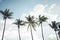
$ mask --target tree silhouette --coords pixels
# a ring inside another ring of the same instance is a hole
[[[20,33],[20,26],[21,26],[25,25],[23,20],[18,19],[17,18],[15,23],[14,21],[15,26],[16,24],[18,28],[19,40],[21,40]]]
[[[33,37],[32,28],[36,31],[35,27],[36,27],[37,22],[35,21],[34,16],[30,16],[30,15],[27,17],[26,18],[27,21],[24,23],[28,24],[28,28],[26,29],[30,28],[31,35],[32,39],[33,40]]]
[[[56,31],[58,31],[58,27],[57,26],[56,21],[52,21],[52,24],[49,24],[52,29],[54,29],[56,36],[57,40],[59,40],[57,35]]]
[[[44,21],[45,23],[48,18],[44,16],[39,15],[38,20],[38,24],[39,22],[38,26],[40,26],[41,23],[41,28],[42,36],[43,40],[44,40],[43,29],[42,24]]]
[[[4,22],[4,26],[3,30],[2,39],[3,40],[4,36],[5,29],[6,25],[6,21],[7,19],[11,19],[12,17],[13,12],[10,12],[9,9],[5,9],[4,11],[0,10],[0,12],[3,16]]]
[[[58,35],[60,39],[60,22],[55,23],[57,24],[58,30]]]

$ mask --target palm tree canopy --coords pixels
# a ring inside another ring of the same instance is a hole
[[[34,16],[32,16],[28,15],[30,16],[26,17],[27,21],[26,22],[24,22],[28,24],[28,28],[32,26],[33,30],[34,28],[34,31],[37,23],[35,20]]]
[[[53,23],[48,25],[56,31],[58,30],[58,28],[56,22],[57,21],[53,21],[51,22]]]
[[[58,22],[56,23],[58,28],[60,28],[60,22]]]
[[[38,20],[39,24],[43,22],[47,22],[46,21],[48,18],[44,16],[39,15]]]
[[[10,12],[9,9],[5,9],[4,11],[0,10],[0,12],[3,16],[3,19],[8,19],[6,18],[10,19],[13,17],[11,17],[13,13],[14,12]]]
[[[55,23],[57,24],[58,30],[58,35],[60,39],[60,22]]]
[[[24,21],[19,19],[16,19],[16,23],[15,21],[14,24],[19,25],[25,25]]]

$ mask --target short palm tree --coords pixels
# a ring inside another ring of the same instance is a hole
[[[31,35],[32,39],[33,40],[33,38],[32,27],[35,31],[37,29],[35,29],[37,21],[36,23],[34,17],[35,16],[30,16],[30,14],[27,18],[26,16],[26,20],[28,21],[24,22],[28,24],[28,28],[26,29],[30,28]]]
[[[10,12],[9,9],[5,9],[4,11],[0,10],[0,12],[3,16],[3,18],[5,22],[4,21],[4,26],[3,30],[2,39],[3,40],[4,36],[5,29],[6,25],[6,21],[7,19],[11,19],[12,17],[13,12]]]
[[[54,29],[56,36],[57,40],[58,40],[58,37],[56,31],[58,31],[58,27],[57,26],[56,21],[52,21],[52,24],[49,24],[52,29]]]
[[[42,36],[43,40],[44,40],[43,29],[42,24],[44,21],[45,23],[48,18],[44,16],[39,15],[38,20],[38,24],[39,22],[38,27],[41,23],[41,28]]]
[[[15,23],[14,21],[15,26],[16,24],[18,28],[19,40],[21,40],[20,33],[20,26],[21,26],[25,25],[23,20],[18,19],[17,18]]]

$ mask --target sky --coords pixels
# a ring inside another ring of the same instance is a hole
[[[14,13],[13,15],[13,19],[9,20],[8,18],[6,28],[4,39],[5,40],[19,40],[18,37],[18,33],[17,26],[13,24],[12,23],[16,20],[14,19],[21,18],[22,20],[26,20],[25,17],[26,16],[31,15],[35,15],[33,16],[38,17],[38,15],[43,15],[49,18],[47,21],[49,22],[47,23],[43,23],[43,28],[45,40],[56,40],[56,38],[54,30],[51,28],[50,27],[48,24],[49,23],[51,23],[51,21],[55,21],[59,22],[60,20],[60,0],[0,0],[0,10],[5,10],[6,8],[10,10],[10,11]],[[20,28],[21,32],[21,39],[24,40],[31,40],[30,30],[27,31],[27,26],[21,26],[21,30]],[[33,30],[33,34],[34,40],[42,40],[41,32],[41,28],[36,26],[36,31]],[[0,15],[0,40],[1,40],[3,28],[3,25],[4,21],[1,14]]]

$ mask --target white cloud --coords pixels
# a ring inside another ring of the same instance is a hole
[[[7,25],[8,24],[12,24],[15,20],[12,19],[8,20],[10,19],[6,20]],[[4,23],[5,20],[0,20],[1,25],[3,23]]]
[[[35,6],[33,7],[35,8],[31,9],[33,10],[28,13],[23,14],[21,18],[26,20],[25,17],[26,16],[31,15],[35,15],[33,16],[38,17],[38,15],[44,15],[48,17],[48,22],[50,23],[52,21],[57,21],[57,16],[59,15],[55,14],[51,14],[53,7],[54,9],[55,4],[52,4],[49,8],[48,6],[48,11],[46,10],[47,6],[48,5],[38,4]],[[25,18],[22,18],[23,17]]]
[[[52,4],[49,9],[49,12],[51,12],[51,11],[56,5],[57,4]]]
[[[38,13],[43,13],[45,9],[45,5],[39,4],[38,4],[33,8],[33,12]]]
[[[14,30],[10,31],[5,31],[5,37],[13,39],[13,38],[18,37],[18,31],[17,30]]]
[[[56,35],[54,34],[50,34],[48,38],[50,40],[56,40]]]
[[[51,11],[54,7],[55,4],[53,4],[50,6],[48,11],[46,11],[46,5],[40,4],[38,4],[34,6],[32,10],[33,11],[31,11],[28,13],[23,14],[21,17],[21,19],[26,20],[25,17],[26,16],[31,15],[35,15],[33,16],[38,17],[38,15],[44,15],[48,17],[49,19],[48,18],[49,22],[48,20],[49,24],[51,22],[49,21],[57,20],[57,16],[59,16],[55,14],[51,14],[52,11]],[[16,20],[7,20],[7,26],[8,28],[5,28],[9,30],[7,31],[6,29],[5,36],[6,40],[9,39],[14,40],[12,39],[17,40],[18,39],[18,35],[17,26],[13,26],[12,23]],[[21,36],[22,40],[26,40],[25,39],[27,40],[31,40],[31,36],[30,31],[27,31],[27,26],[23,26],[23,29],[21,26]],[[38,30],[34,32],[33,30],[34,39],[37,40],[42,40],[40,27],[36,29]],[[0,23],[4,22],[2,21],[1,19]],[[55,36],[50,35],[53,37]],[[51,12],[48,12],[49,11]],[[10,27],[8,27],[8,26],[9,26]],[[15,28],[16,28],[16,29],[15,30]],[[48,36],[48,33],[47,34]],[[50,36],[49,37],[50,39]],[[29,39],[27,39],[27,38],[28,38]]]
[[[50,19],[47,20],[49,24],[51,21],[57,21],[57,17],[58,15],[57,14],[51,14],[52,10],[54,8],[55,4],[50,5],[50,7],[48,7],[48,11],[46,9],[47,8],[47,5],[43,5],[43,4],[38,4],[34,6],[34,8],[32,9],[32,11],[29,12],[29,13],[26,13],[21,16],[21,19],[23,19],[23,20],[27,20],[25,19],[25,16],[28,16],[28,15],[34,15],[35,17],[38,17],[38,15],[44,15]],[[38,31],[38,32],[36,31],[38,33],[34,34],[35,36],[34,37],[36,37],[34,38],[35,39],[35,38],[37,39],[40,40],[41,37],[41,40],[42,40],[40,33],[41,34],[41,31]],[[51,40],[54,40],[55,36],[52,35],[49,35],[49,37]],[[45,35],[45,38],[47,39],[46,37],[46,35],[48,35],[48,33]],[[52,36],[52,38],[50,38],[50,36]],[[38,30],[40,30],[40,28]],[[46,30],[44,32],[46,32]],[[37,35],[37,34],[39,34]],[[49,27],[48,27],[49,28]],[[48,31],[49,32],[49,31]],[[53,32],[53,31],[52,31]],[[34,32],[33,32],[34,33]]]

